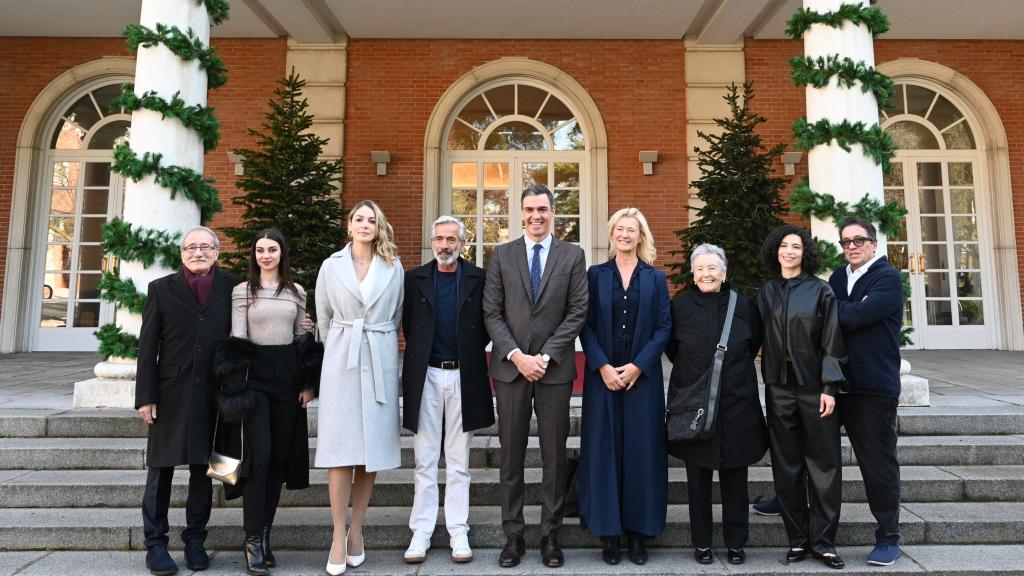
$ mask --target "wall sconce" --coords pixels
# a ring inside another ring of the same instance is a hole
[[[781,159],[784,165],[784,174],[788,176],[795,175],[795,166],[801,161],[803,153],[798,151],[790,151],[788,152],[783,152]]]
[[[643,165],[643,175],[653,175],[653,167],[654,163],[658,162],[658,151],[641,151],[639,154],[639,160]]]
[[[244,176],[244,169],[243,158],[238,154],[234,152],[227,152],[228,161],[234,165],[234,174],[237,176]]]
[[[389,151],[371,151],[371,161],[376,163],[376,174],[379,176],[387,176],[387,165],[391,160]]]

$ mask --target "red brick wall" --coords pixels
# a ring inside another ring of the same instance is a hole
[[[108,56],[127,56],[124,40],[119,38],[42,38],[0,37],[0,92],[3,96],[0,100],[0,271],[5,267],[10,225],[16,142],[26,111],[42,90],[56,77],[69,69],[86,62]],[[227,161],[226,152],[234,148],[252,145],[253,139],[245,133],[246,128],[257,127],[265,110],[265,103],[272,96],[275,82],[285,74],[286,42],[278,39],[262,40],[215,39],[214,43],[229,69],[229,84],[211,93],[209,104],[215,107],[222,124],[220,146],[206,156],[206,174],[216,179],[226,207],[225,212],[214,219],[213,226],[219,226],[237,217],[237,209],[229,205],[229,197],[235,195],[233,168]],[[0,273],[0,295],[3,290],[5,278]]]
[[[394,226],[404,264],[419,265],[420,258],[423,199],[423,147],[425,130],[432,110],[447,88],[457,79],[478,65],[503,57],[525,57],[550,64],[568,73],[585,88],[600,110],[608,135],[608,205],[611,212],[628,204],[640,208],[650,220],[662,265],[674,259],[667,253],[679,244],[671,231],[685,226],[686,172],[684,47],[682,41],[482,41],[456,40],[354,40],[349,43],[345,150],[346,170],[344,201],[347,207],[364,197],[378,200]],[[387,177],[378,177],[368,155],[371,150],[389,150],[392,155]],[[659,159],[653,176],[643,176],[638,157],[639,150],[659,150]]]
[[[941,64],[955,70],[975,83],[989,98],[999,114],[1008,138],[1012,193],[1018,261],[1019,280],[1024,286],[1024,103],[1024,84],[1019,80],[1024,73],[1024,41],[930,41],[878,40],[875,45],[876,63],[880,63],[901,58],[917,58]],[[804,89],[793,86],[789,76],[788,59],[802,53],[802,43],[788,40],[748,40],[746,44],[746,72],[748,80],[754,81],[757,96],[753,108],[770,119],[763,126],[762,134],[769,143],[792,140],[790,126],[795,119],[805,113]],[[806,157],[798,169],[797,179],[806,174]]]

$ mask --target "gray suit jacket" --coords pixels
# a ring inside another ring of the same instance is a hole
[[[530,355],[547,353],[551,358],[547,371],[541,382],[566,383],[575,379],[576,373],[574,342],[586,321],[588,293],[584,253],[578,246],[553,239],[544,270],[537,302],[532,304],[530,296],[530,278],[524,238],[520,238],[497,247],[492,254],[487,267],[483,301],[486,327],[493,343],[488,376],[500,381],[511,382],[520,376],[515,364],[505,358],[516,347]]]

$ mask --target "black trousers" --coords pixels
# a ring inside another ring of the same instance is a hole
[[[722,520],[725,546],[732,549],[742,548],[748,539],[749,515],[748,507],[749,503],[747,482],[748,478],[748,467],[718,469],[722,508]],[[696,548],[708,548],[712,546],[713,534],[712,501],[712,480],[713,470],[686,462],[689,516],[692,542]]]
[[[169,529],[168,512],[172,481],[175,468],[171,467],[149,468],[143,497],[142,508],[144,532],[144,546],[148,549],[158,546],[167,546],[169,540],[167,534]],[[201,543],[205,541],[207,534],[206,528],[211,514],[212,500],[212,482],[206,475],[207,464],[189,466],[190,475],[186,507],[186,526],[181,535],[183,542],[196,540]]]
[[[826,418],[820,418],[819,407],[821,393],[792,386],[768,385],[766,389],[767,416],[774,483],[790,547],[809,549],[818,554],[835,553],[835,536],[839,521],[842,495],[841,460],[839,418],[834,414]],[[795,375],[790,374],[789,382],[796,382]]]
[[[899,524],[900,498],[900,469],[897,457],[897,399],[861,394],[839,394],[837,398],[837,410],[842,424],[853,448],[863,477],[866,494],[870,509],[878,524],[875,534],[876,543],[898,544],[900,539]]]
[[[246,533],[259,532],[272,525],[280,499],[282,485],[287,477],[289,457],[297,418],[301,409],[298,402],[299,393],[292,378],[297,369],[294,349],[291,345],[259,346],[260,353],[250,369],[249,386],[255,393],[256,403],[254,412],[245,425],[245,458],[249,460],[249,471],[243,487],[243,526]]]

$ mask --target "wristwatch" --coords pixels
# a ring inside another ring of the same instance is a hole
[[[545,353],[541,355],[541,359],[546,363],[549,363],[550,361],[550,355],[549,355]]]

